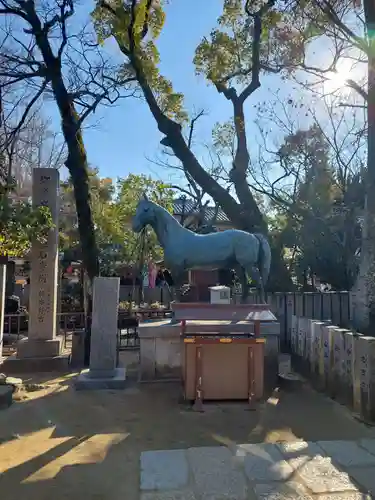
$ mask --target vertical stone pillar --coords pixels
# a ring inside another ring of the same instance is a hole
[[[375,337],[357,336],[355,343],[354,376],[353,385],[354,411],[359,413],[363,419],[373,421],[375,417]]]
[[[94,279],[93,288],[93,301],[91,333],[90,362],[89,370],[83,370],[77,380],[76,385],[76,389],[123,389],[126,377],[125,368],[117,367],[117,344],[118,322],[118,311],[120,278],[98,277]]]
[[[306,353],[306,341],[308,325],[308,318],[304,317],[300,317],[298,323],[298,339],[297,341],[298,345],[297,349],[298,359],[298,365],[296,366],[297,370],[304,372],[305,371]]]
[[[320,389],[326,391],[331,385],[332,376],[333,356],[333,332],[335,328],[334,326],[325,324],[322,329],[322,334],[323,336],[322,341],[323,359],[321,359],[320,374]]]
[[[298,318],[296,315],[292,315],[291,322],[291,350],[292,356],[297,354],[297,346],[298,326]]]
[[[357,334],[349,331],[344,334],[344,368],[343,385],[343,389],[341,397],[342,402],[352,408],[354,404],[354,384],[353,386],[354,368],[355,345]]]
[[[36,241],[32,242],[29,308],[29,321],[28,338],[18,342],[17,357],[22,358],[54,357],[60,355],[61,347],[61,338],[56,338],[57,290],[59,218],[59,173],[57,169],[43,168],[34,168],[33,175],[32,198],[34,207],[47,206],[50,210],[54,227],[50,229],[47,242],[43,243]]]
[[[286,313],[286,330],[285,335],[286,343],[288,347],[291,347],[291,338],[292,320],[292,316],[294,313],[293,309],[294,309],[293,293],[287,293],[286,295],[285,293],[286,307],[285,305]]]
[[[6,257],[0,257],[0,363],[2,360],[3,338],[4,324],[5,309],[6,287],[6,273],[7,267],[6,263],[2,263],[1,259],[7,260]]]
[[[329,388],[329,393],[331,397],[339,398],[343,391],[344,372],[345,348],[345,344],[344,337],[348,330],[342,328],[334,327],[332,335],[332,376],[330,380],[331,384]]]
[[[312,321],[311,324],[311,338],[312,348],[310,364],[310,370],[311,378],[314,384],[318,384],[319,380],[321,361],[323,358],[323,337],[322,328],[327,324],[320,321]]]

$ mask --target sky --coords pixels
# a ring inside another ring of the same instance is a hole
[[[190,113],[203,108],[207,115],[200,120],[196,128],[195,141],[198,146],[210,141],[212,128],[215,123],[227,120],[231,115],[231,106],[223,96],[218,94],[215,88],[202,77],[196,76],[193,61],[195,49],[204,35],[208,36],[222,10],[222,0],[173,0],[166,6],[166,24],[157,43],[161,58],[160,68],[163,75],[172,81],[175,91],[184,93],[186,110]],[[83,134],[90,164],[99,168],[100,176],[124,177],[131,173],[142,173],[168,181],[176,181],[176,173],[154,164],[147,159],[154,160],[161,156],[160,142],[162,135],[158,132],[156,124],[146,104],[139,99],[129,98],[110,108],[101,108],[93,117],[91,122],[95,121],[95,127],[88,127]],[[249,106],[264,98],[265,90],[261,89],[256,92],[255,100],[247,105]]]
[[[196,47],[204,36],[209,36],[210,32],[217,24],[217,19],[222,12],[223,0],[171,0],[166,7],[166,23],[157,42],[161,60],[160,66],[161,74],[172,81],[174,90],[185,95],[185,108],[191,116],[196,111],[205,109],[205,115],[197,124],[195,131],[195,152],[199,160],[204,150],[203,145],[210,142],[212,129],[216,122],[224,122],[232,117],[232,108],[230,103],[211,85],[201,76],[196,76],[193,60]],[[140,98],[127,98],[110,107],[99,107],[95,114],[85,123],[84,140],[90,165],[98,168],[101,177],[126,177],[129,173],[144,174],[176,184],[182,184],[175,171],[156,165],[150,161],[160,159],[162,149],[160,145],[161,135],[147,105]],[[287,81],[281,82],[279,76],[269,75],[261,75],[261,87],[246,101],[245,110],[248,140],[250,152],[259,150],[256,138],[258,129],[254,123],[256,104],[272,100],[272,93],[281,87],[281,96],[285,97],[294,94],[303,99],[302,87],[293,92],[294,85]],[[324,67],[323,54],[327,53],[327,47],[320,46],[316,52],[316,57]],[[85,0],[81,7],[82,22],[87,17],[89,0]],[[54,119],[56,129],[60,129],[60,121],[55,108]],[[112,41],[108,47],[117,56],[116,42]],[[274,125],[271,133],[280,139],[280,133]],[[303,112],[301,125],[305,128],[308,124]]]

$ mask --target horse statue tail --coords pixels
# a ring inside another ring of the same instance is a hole
[[[255,236],[259,242],[258,266],[258,268],[262,278],[263,286],[265,286],[268,280],[269,275],[270,271],[271,261],[271,249],[268,241],[266,237],[260,233],[256,233]]]

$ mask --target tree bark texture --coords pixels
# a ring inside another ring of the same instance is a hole
[[[374,33],[375,25],[375,2],[372,0],[365,0],[364,4],[366,25],[369,45],[368,58],[368,104],[367,108],[368,128],[368,155],[367,164],[366,197],[364,216],[364,222],[362,236],[361,259],[358,277],[352,291],[352,316],[353,326],[361,332],[371,335],[375,335],[375,50],[375,37]]]
[[[90,198],[87,157],[83,142],[82,134],[78,115],[64,82],[62,71],[61,53],[55,57],[48,36],[48,31],[43,27],[35,9],[34,2],[25,2],[24,7],[35,38],[36,43],[41,53],[46,69],[46,77],[50,83],[58,107],[62,122],[62,132],[67,145],[68,153],[66,164],[73,182],[78,222],[78,226],[82,250],[83,261],[90,280],[99,274],[98,255],[94,227],[90,202]]]

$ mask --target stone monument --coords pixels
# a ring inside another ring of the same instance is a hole
[[[59,173],[57,169],[47,168],[33,168],[32,202],[34,207],[47,206],[50,210],[54,226],[49,231],[47,242],[43,243],[36,241],[32,242],[31,253],[31,269],[30,282],[28,338],[20,341],[17,347],[17,358],[52,358],[61,355],[61,337],[56,337],[57,291],[58,269],[59,207]]]
[[[7,258],[0,255],[0,364],[2,360],[3,339],[4,323],[5,310],[6,288],[6,282]]]
[[[118,311],[120,278],[98,277],[94,279],[93,290],[93,306],[91,332],[90,364],[89,369],[83,370],[76,381],[76,389],[121,389],[125,387],[126,373],[125,368],[117,367],[117,342],[118,320]]]

